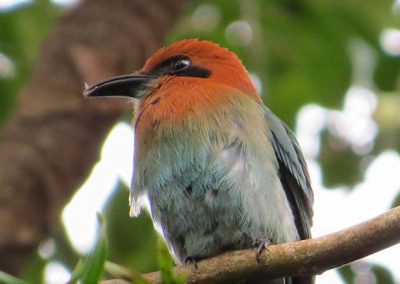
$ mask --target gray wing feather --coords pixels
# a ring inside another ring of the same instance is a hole
[[[279,163],[279,171],[281,182],[292,208],[300,238],[303,239],[311,237],[310,228],[312,224],[312,217],[313,213],[312,209],[313,199],[313,195],[306,163],[297,140],[291,130],[276,116],[265,106],[265,115],[266,121],[270,129],[270,140],[272,144]]]

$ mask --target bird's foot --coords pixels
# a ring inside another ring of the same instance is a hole
[[[268,251],[268,245],[269,247],[272,243],[270,239],[266,238],[258,238],[253,241],[253,247],[257,248],[256,255],[256,259],[257,263],[260,263],[260,257],[263,251],[266,250]]]
[[[185,265],[188,264],[192,264],[195,269],[197,270],[198,268],[197,261],[199,260],[198,258],[189,256],[190,257],[186,257],[185,261]]]

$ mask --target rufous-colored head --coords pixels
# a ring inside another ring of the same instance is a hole
[[[156,51],[154,55],[150,57],[139,71],[129,75],[118,76],[94,85],[86,89],[85,94],[88,96],[127,96],[136,98],[140,98],[151,92],[151,88],[154,87],[153,81],[158,81],[160,78],[167,77],[172,80],[176,77],[180,78],[184,77],[197,78],[201,84],[205,79],[208,84],[212,83],[221,84],[236,89],[244,94],[249,96],[258,101],[261,101],[256,89],[249,76],[247,71],[239,59],[235,54],[213,42],[195,39],[189,39],[177,42],[167,47],[162,48]]]

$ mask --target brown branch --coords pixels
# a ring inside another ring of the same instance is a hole
[[[215,283],[231,283],[242,282],[251,283],[263,279],[272,279],[290,275],[316,275],[333,268],[341,266],[394,245],[400,242],[400,207],[397,207],[375,218],[335,233],[313,239],[277,245],[272,245],[262,254],[260,264],[256,262],[254,249],[250,249],[228,252],[206,260],[200,261],[197,269],[190,265],[175,267],[174,274],[187,274],[187,283],[197,284],[204,283],[210,284]],[[153,283],[161,283],[159,271],[142,275]],[[129,283],[122,280],[110,280],[102,282],[105,284]]]
[[[131,72],[140,67],[145,59],[161,45],[165,34],[177,19],[183,6],[184,0],[114,0],[82,1],[61,18],[59,23],[50,34],[42,46],[33,73],[21,92],[18,104],[15,111],[0,133],[0,229],[0,262],[0,269],[18,275],[29,260],[29,256],[36,251],[38,243],[54,229],[58,222],[61,209],[74,191],[87,175],[97,159],[103,139],[113,125],[128,108],[127,104],[120,101],[105,102],[84,100],[82,94],[83,82],[91,83],[115,75]]]

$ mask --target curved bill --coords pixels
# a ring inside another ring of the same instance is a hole
[[[118,76],[99,82],[91,86],[87,86],[84,91],[84,95],[88,97],[107,96],[113,96],[126,97],[139,98],[147,88],[149,81],[155,78],[154,76],[145,75],[139,74],[132,74],[126,75]]]

